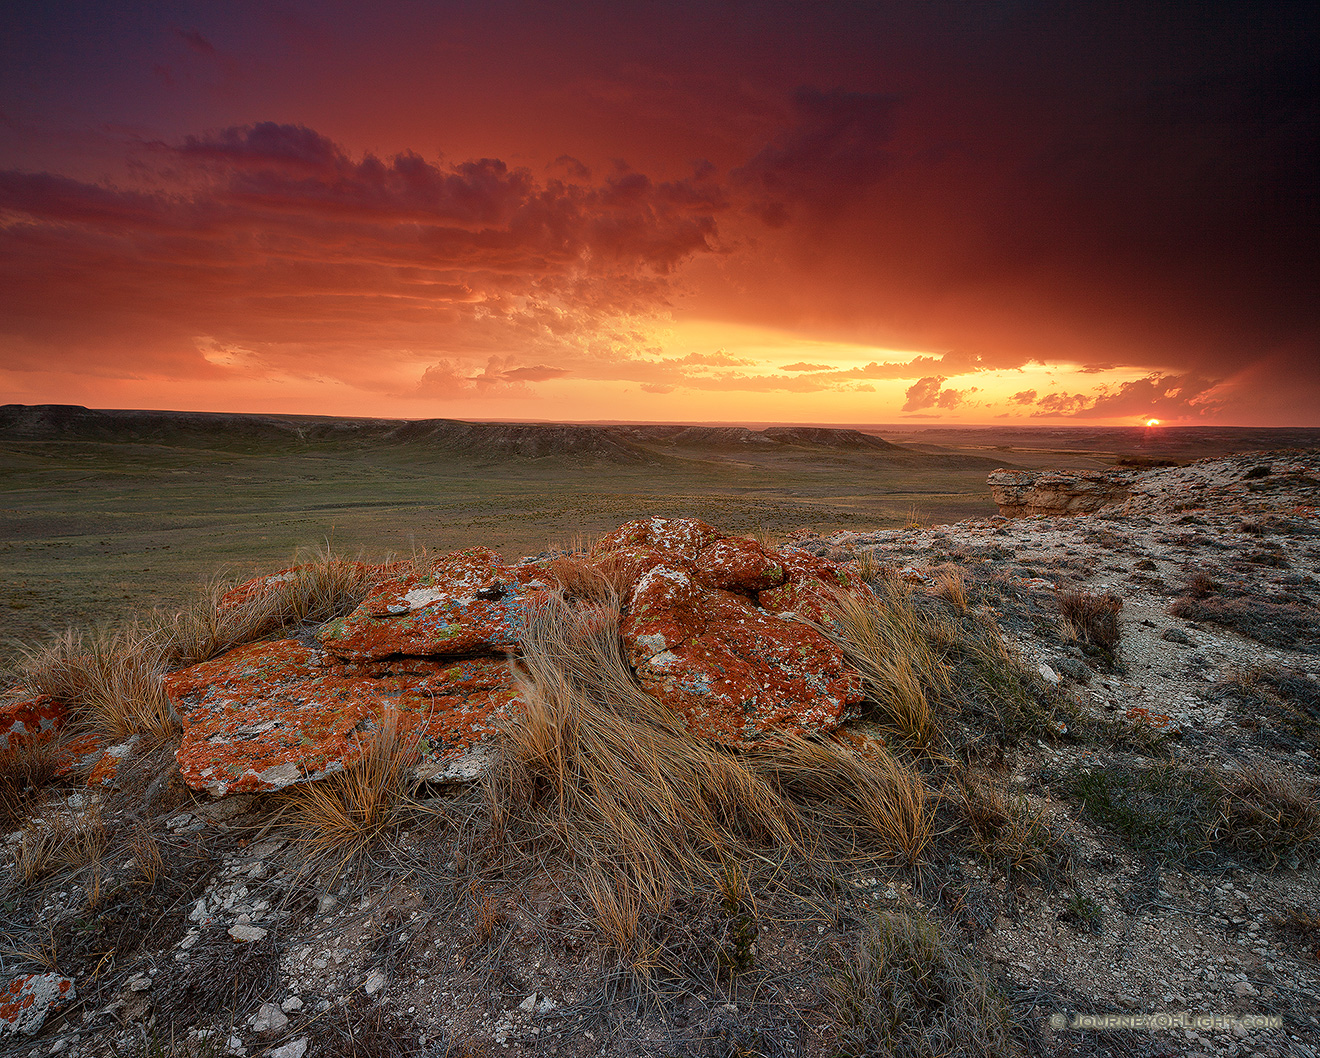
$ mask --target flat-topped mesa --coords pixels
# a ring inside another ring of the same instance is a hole
[[[1130,498],[1134,474],[1118,470],[1042,471],[1026,471],[999,469],[991,473],[987,480],[993,500],[998,506],[1001,515],[1012,518],[1034,516],[1069,516],[1089,514],[1108,506],[1125,502]]]

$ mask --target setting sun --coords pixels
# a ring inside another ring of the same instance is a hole
[[[1156,418],[1151,419],[1147,420],[1145,425],[1148,427],[1152,427],[1159,426],[1162,422]]]

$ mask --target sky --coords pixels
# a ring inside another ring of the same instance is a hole
[[[1320,424],[1319,15],[1314,2],[830,2],[486,0],[475,2],[43,2],[12,5],[0,26],[0,403],[468,419],[967,424]]]

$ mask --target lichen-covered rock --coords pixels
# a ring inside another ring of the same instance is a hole
[[[839,565],[797,548],[786,548],[779,552],[785,574],[785,582],[780,586],[761,591],[758,596],[761,607],[776,613],[791,612],[803,618],[822,623],[826,621],[829,604],[841,590],[845,591],[855,587],[854,577]]]
[[[1018,471],[999,469],[991,473],[987,480],[993,500],[998,506],[1001,515],[1012,518],[1037,515],[1046,516],[1070,516],[1091,513],[1110,505],[1124,502],[1131,497],[1134,474],[1119,470],[1043,471]]]
[[[76,998],[76,987],[72,980],[57,973],[27,974],[16,978],[0,994],[0,1033],[36,1035],[49,1013]]]
[[[839,649],[815,630],[764,611],[742,595],[709,587],[682,565],[658,565],[642,576],[633,590],[621,629],[625,648],[642,686],[683,717],[690,732],[730,744],[746,744],[783,730],[802,732],[831,730],[849,717],[864,695],[860,675],[846,665]]]
[[[23,745],[35,745],[52,737],[63,727],[68,715],[67,706],[46,695],[29,695],[17,688],[0,701],[0,752],[17,749]]]
[[[596,548],[598,552],[614,551],[624,548],[646,548],[659,552],[669,561],[678,560],[685,563],[694,563],[703,549],[724,538],[724,534],[705,523],[694,519],[669,519],[655,517],[627,523],[602,539]]]
[[[438,562],[426,574],[411,574],[382,583],[351,615],[325,623],[316,634],[327,650],[348,661],[370,661],[395,655],[454,656],[513,650],[525,629],[528,603],[551,587],[540,565],[505,566],[496,553],[482,546],[452,553]]]
[[[279,789],[298,782],[320,778],[353,764],[390,717],[404,738],[417,738],[421,757],[417,772],[424,777],[470,777],[478,772],[498,715],[517,700],[516,687],[505,663],[495,658],[445,662],[420,658],[402,658],[384,662],[348,663],[293,639],[242,646],[211,661],[168,675],[165,686],[183,722],[184,734],[177,756],[182,777],[191,786],[218,795]]]

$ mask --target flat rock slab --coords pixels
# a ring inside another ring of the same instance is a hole
[[[732,745],[753,743],[782,730],[804,733],[832,730],[851,717],[864,696],[861,675],[846,665],[840,650],[816,630],[761,609],[747,596],[709,587],[683,565],[657,565],[644,574],[634,587],[621,628],[625,649],[643,688],[683,716],[690,732]]]
[[[14,979],[0,994],[0,1033],[34,1035],[39,1031],[49,1013],[76,998],[76,988],[72,980],[56,973],[27,974]]]
[[[401,735],[417,738],[421,757],[417,773],[424,778],[468,778],[478,773],[499,715],[517,700],[516,686],[505,662],[499,659],[452,661],[405,657],[391,662],[347,663],[294,639],[241,646],[218,658],[168,675],[165,686],[182,720],[185,732],[177,757],[182,776],[190,786],[218,795],[274,790],[335,773],[357,761],[374,736],[392,716]]]
[[[551,588],[543,569],[536,565],[506,566],[494,551],[479,547],[455,552],[436,563],[429,572],[398,577],[380,586],[350,615],[325,623],[316,634],[327,650],[348,661],[371,661],[395,655],[456,656],[514,650],[525,629],[528,605]]]

